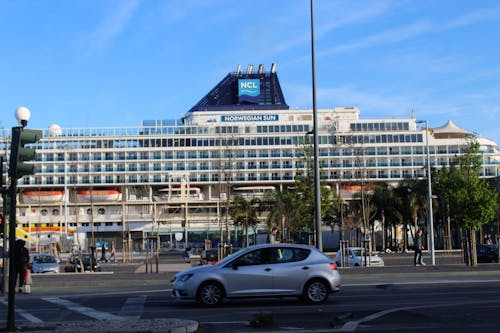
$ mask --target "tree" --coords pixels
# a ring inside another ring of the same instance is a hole
[[[396,194],[400,199],[398,202],[400,207],[398,209],[401,215],[403,222],[403,242],[405,251],[408,247],[408,231],[411,231],[411,235],[415,234],[418,227],[419,212],[423,210],[425,211],[427,194],[427,186],[425,181],[417,179],[405,178],[395,190]],[[411,227],[413,224],[413,230]]]
[[[244,234],[245,236],[244,241],[246,246],[248,246],[248,227],[254,227],[258,222],[256,211],[253,206],[252,203],[241,196],[236,196],[231,204],[229,209],[229,213],[231,216],[234,224],[240,226],[244,226]]]
[[[402,218],[402,215],[399,209],[401,206],[401,198],[397,196],[395,190],[390,186],[385,184],[376,188],[373,194],[372,202],[375,210],[375,217],[382,221],[382,248],[386,248],[387,243],[386,240],[386,230],[387,226],[391,226],[395,231]],[[393,241],[397,240],[393,237]],[[396,246],[398,244],[392,244]],[[393,233],[395,236],[396,232]]]
[[[496,211],[498,209],[497,192],[491,189],[486,180],[479,178],[479,171],[481,167],[481,156],[479,153],[479,144],[474,136],[468,138],[468,144],[464,151],[464,153],[456,158],[456,164],[458,168],[450,169],[450,176],[453,183],[453,191],[450,195],[450,213],[454,216],[458,226],[461,227],[464,233],[464,249],[465,263],[473,266],[477,265],[476,246],[476,232],[482,225],[487,223],[495,217]]]
[[[295,176],[294,193],[291,198],[295,212],[296,218],[290,226],[294,231],[308,231],[310,234],[315,228],[314,222],[315,218],[315,210],[314,165],[313,156],[314,158],[314,148],[308,134],[306,135],[301,156],[299,163],[302,167],[297,169]],[[324,184],[322,169],[320,165],[320,190],[321,222],[327,215],[329,220],[336,214],[335,207],[339,206],[337,202],[340,200],[334,190]]]
[[[279,226],[283,238],[285,242],[292,232],[293,233],[297,231],[296,229],[298,217],[298,211],[295,204],[297,200],[295,191],[276,191],[265,196],[262,203],[267,209],[269,213],[267,216],[267,224],[270,231],[273,226]]]

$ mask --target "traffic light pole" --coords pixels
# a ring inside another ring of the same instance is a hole
[[[17,189],[18,179],[35,173],[35,165],[25,163],[33,160],[35,156],[35,150],[24,146],[24,145],[35,143],[40,140],[43,135],[42,130],[32,130],[24,129],[27,123],[27,119],[21,121],[22,126],[12,127],[11,146],[11,151],[9,165],[9,174],[10,180],[9,195],[10,199],[9,216],[9,278],[8,303],[7,326],[7,331],[15,331],[15,296],[16,272],[17,268],[15,264],[15,260],[22,260],[22,258],[15,258],[16,223],[17,193]]]
[[[0,228],[2,235],[2,241],[3,251],[0,259],[2,262],[2,271],[1,292],[3,296],[6,290],[7,278],[6,280],[7,275],[5,270],[7,266],[6,264],[7,242],[7,236],[5,232],[5,226],[7,222],[7,216],[8,212],[7,203],[7,192],[4,187],[3,166],[4,160],[3,156],[0,156],[0,176],[1,174],[0,182],[2,194],[2,222]]]
[[[17,177],[11,177],[11,182],[9,190],[10,202],[11,205],[9,211],[9,270],[8,303],[7,331],[12,332],[16,330],[15,325],[15,293],[16,275],[14,261],[14,247],[16,235],[16,211]]]
[[[16,330],[15,325],[15,300],[16,268],[14,263],[15,257],[14,249],[16,236],[16,227],[17,187],[16,166],[18,158],[19,132],[22,131],[22,127],[12,127],[12,133],[11,150],[9,171],[10,185],[8,194],[10,199],[9,216],[9,263],[8,296],[7,330],[7,331],[11,332]]]

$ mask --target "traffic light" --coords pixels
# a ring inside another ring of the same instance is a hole
[[[12,134],[11,151],[9,169],[9,176],[18,179],[24,176],[34,174],[35,172],[35,166],[32,164],[24,163],[35,159],[35,149],[25,147],[26,144],[30,144],[38,142],[42,138],[43,134],[41,130],[34,130],[26,129],[23,127],[12,127]]]

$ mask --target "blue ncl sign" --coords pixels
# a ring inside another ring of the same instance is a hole
[[[260,98],[260,79],[239,79],[238,82],[238,95],[240,103],[244,102],[251,103],[258,103]]]

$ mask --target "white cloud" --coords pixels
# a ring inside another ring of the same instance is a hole
[[[117,2],[120,5],[111,9],[111,15],[105,17],[97,26],[92,36],[93,48],[93,52],[99,53],[106,49],[117,38],[121,35],[133,17],[139,5],[139,0],[124,0]]]

